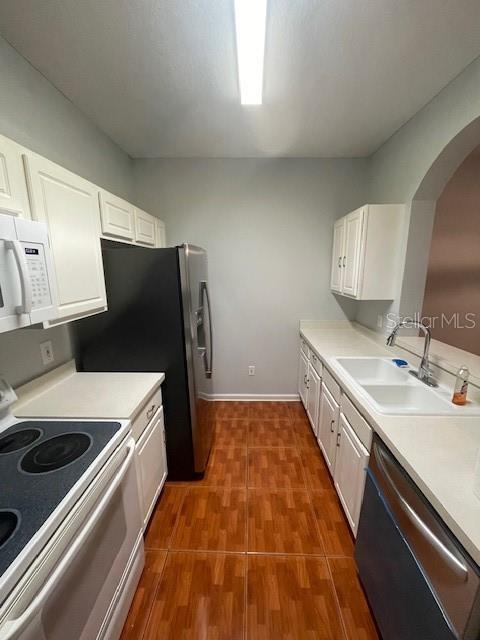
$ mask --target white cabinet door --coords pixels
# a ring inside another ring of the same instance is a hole
[[[300,397],[305,408],[307,407],[308,389],[308,385],[307,381],[308,377],[308,370],[309,364],[307,359],[302,351],[300,351],[299,367],[298,376],[298,389]]]
[[[356,535],[365,482],[365,470],[368,465],[369,454],[356,435],[344,416],[340,413],[340,424],[338,437],[334,479],[335,486],[352,531]]]
[[[360,259],[362,248],[362,233],[364,212],[363,207],[353,212],[345,217],[345,229],[344,256],[342,260],[343,274],[342,292],[354,298],[357,294],[359,286],[360,264]]]
[[[135,207],[135,241],[139,244],[154,247],[156,243],[156,239],[155,218],[149,214]]]
[[[134,207],[126,201],[104,190],[99,190],[99,197],[101,217],[102,234],[108,238],[133,241],[135,232],[134,217]]]
[[[163,414],[163,407],[160,410],[142,435],[136,447],[137,457],[136,461],[137,467],[137,473],[143,522],[145,527],[147,525],[150,517],[167,475],[165,445],[165,436]]]
[[[155,246],[158,248],[164,248],[167,246],[166,241],[166,229],[165,224],[162,220],[156,219],[155,222],[155,234],[156,242]]]
[[[30,209],[27,188],[27,184],[22,159],[22,155],[26,150],[15,142],[3,136],[0,136],[0,213],[3,213],[25,218],[30,218]]]
[[[33,218],[47,223],[51,242],[57,286],[59,321],[63,322],[106,310],[107,306],[100,240],[100,218],[97,187],[80,177],[38,155],[29,152],[24,158],[27,175]],[[50,324],[60,323],[56,321]]]
[[[318,424],[318,416],[320,397],[321,383],[321,379],[311,362],[308,366],[307,385],[308,389],[307,404],[306,410],[315,436],[317,436]]]
[[[331,279],[331,290],[342,293],[343,268],[344,250],[345,228],[345,218],[342,218],[334,224],[332,256]]]
[[[339,410],[339,406],[323,383],[320,400],[321,404],[320,411],[320,418],[318,432],[318,441],[326,462],[329,471],[333,475],[335,466],[336,446]]]

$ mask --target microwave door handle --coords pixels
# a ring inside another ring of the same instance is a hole
[[[209,341],[209,348],[210,354],[208,360],[206,356],[205,364],[206,363],[205,369],[205,373],[207,378],[212,378],[213,362],[213,337],[211,317],[211,308],[209,295],[208,286],[206,281],[202,281],[202,290],[205,296],[208,315]]]
[[[5,243],[7,249],[13,251],[17,268],[19,272],[21,285],[22,303],[21,305],[17,306],[15,310],[17,314],[29,314],[32,310],[32,287],[25,256],[20,243],[18,240],[9,240]]]

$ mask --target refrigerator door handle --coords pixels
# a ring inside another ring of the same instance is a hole
[[[209,349],[207,350],[206,346],[201,348],[204,361],[205,371],[206,378],[212,378],[213,356],[213,339],[211,317],[211,310],[208,286],[206,281],[201,281],[200,285],[201,287],[201,291],[202,311],[204,307],[203,303],[205,299],[208,316],[209,342]]]

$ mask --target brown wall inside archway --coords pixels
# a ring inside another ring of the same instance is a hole
[[[480,145],[462,163],[447,184],[437,202],[434,226],[431,245],[422,315],[431,319],[432,335],[438,340],[476,354],[480,356]],[[461,328],[470,325],[465,314],[475,314],[476,325],[472,328]]]

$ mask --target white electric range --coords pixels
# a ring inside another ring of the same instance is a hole
[[[4,380],[0,381],[0,640],[114,640],[119,637],[144,564],[143,538],[133,455],[135,446],[128,421],[64,420],[18,420],[10,414],[9,408],[16,399],[15,393]]]

